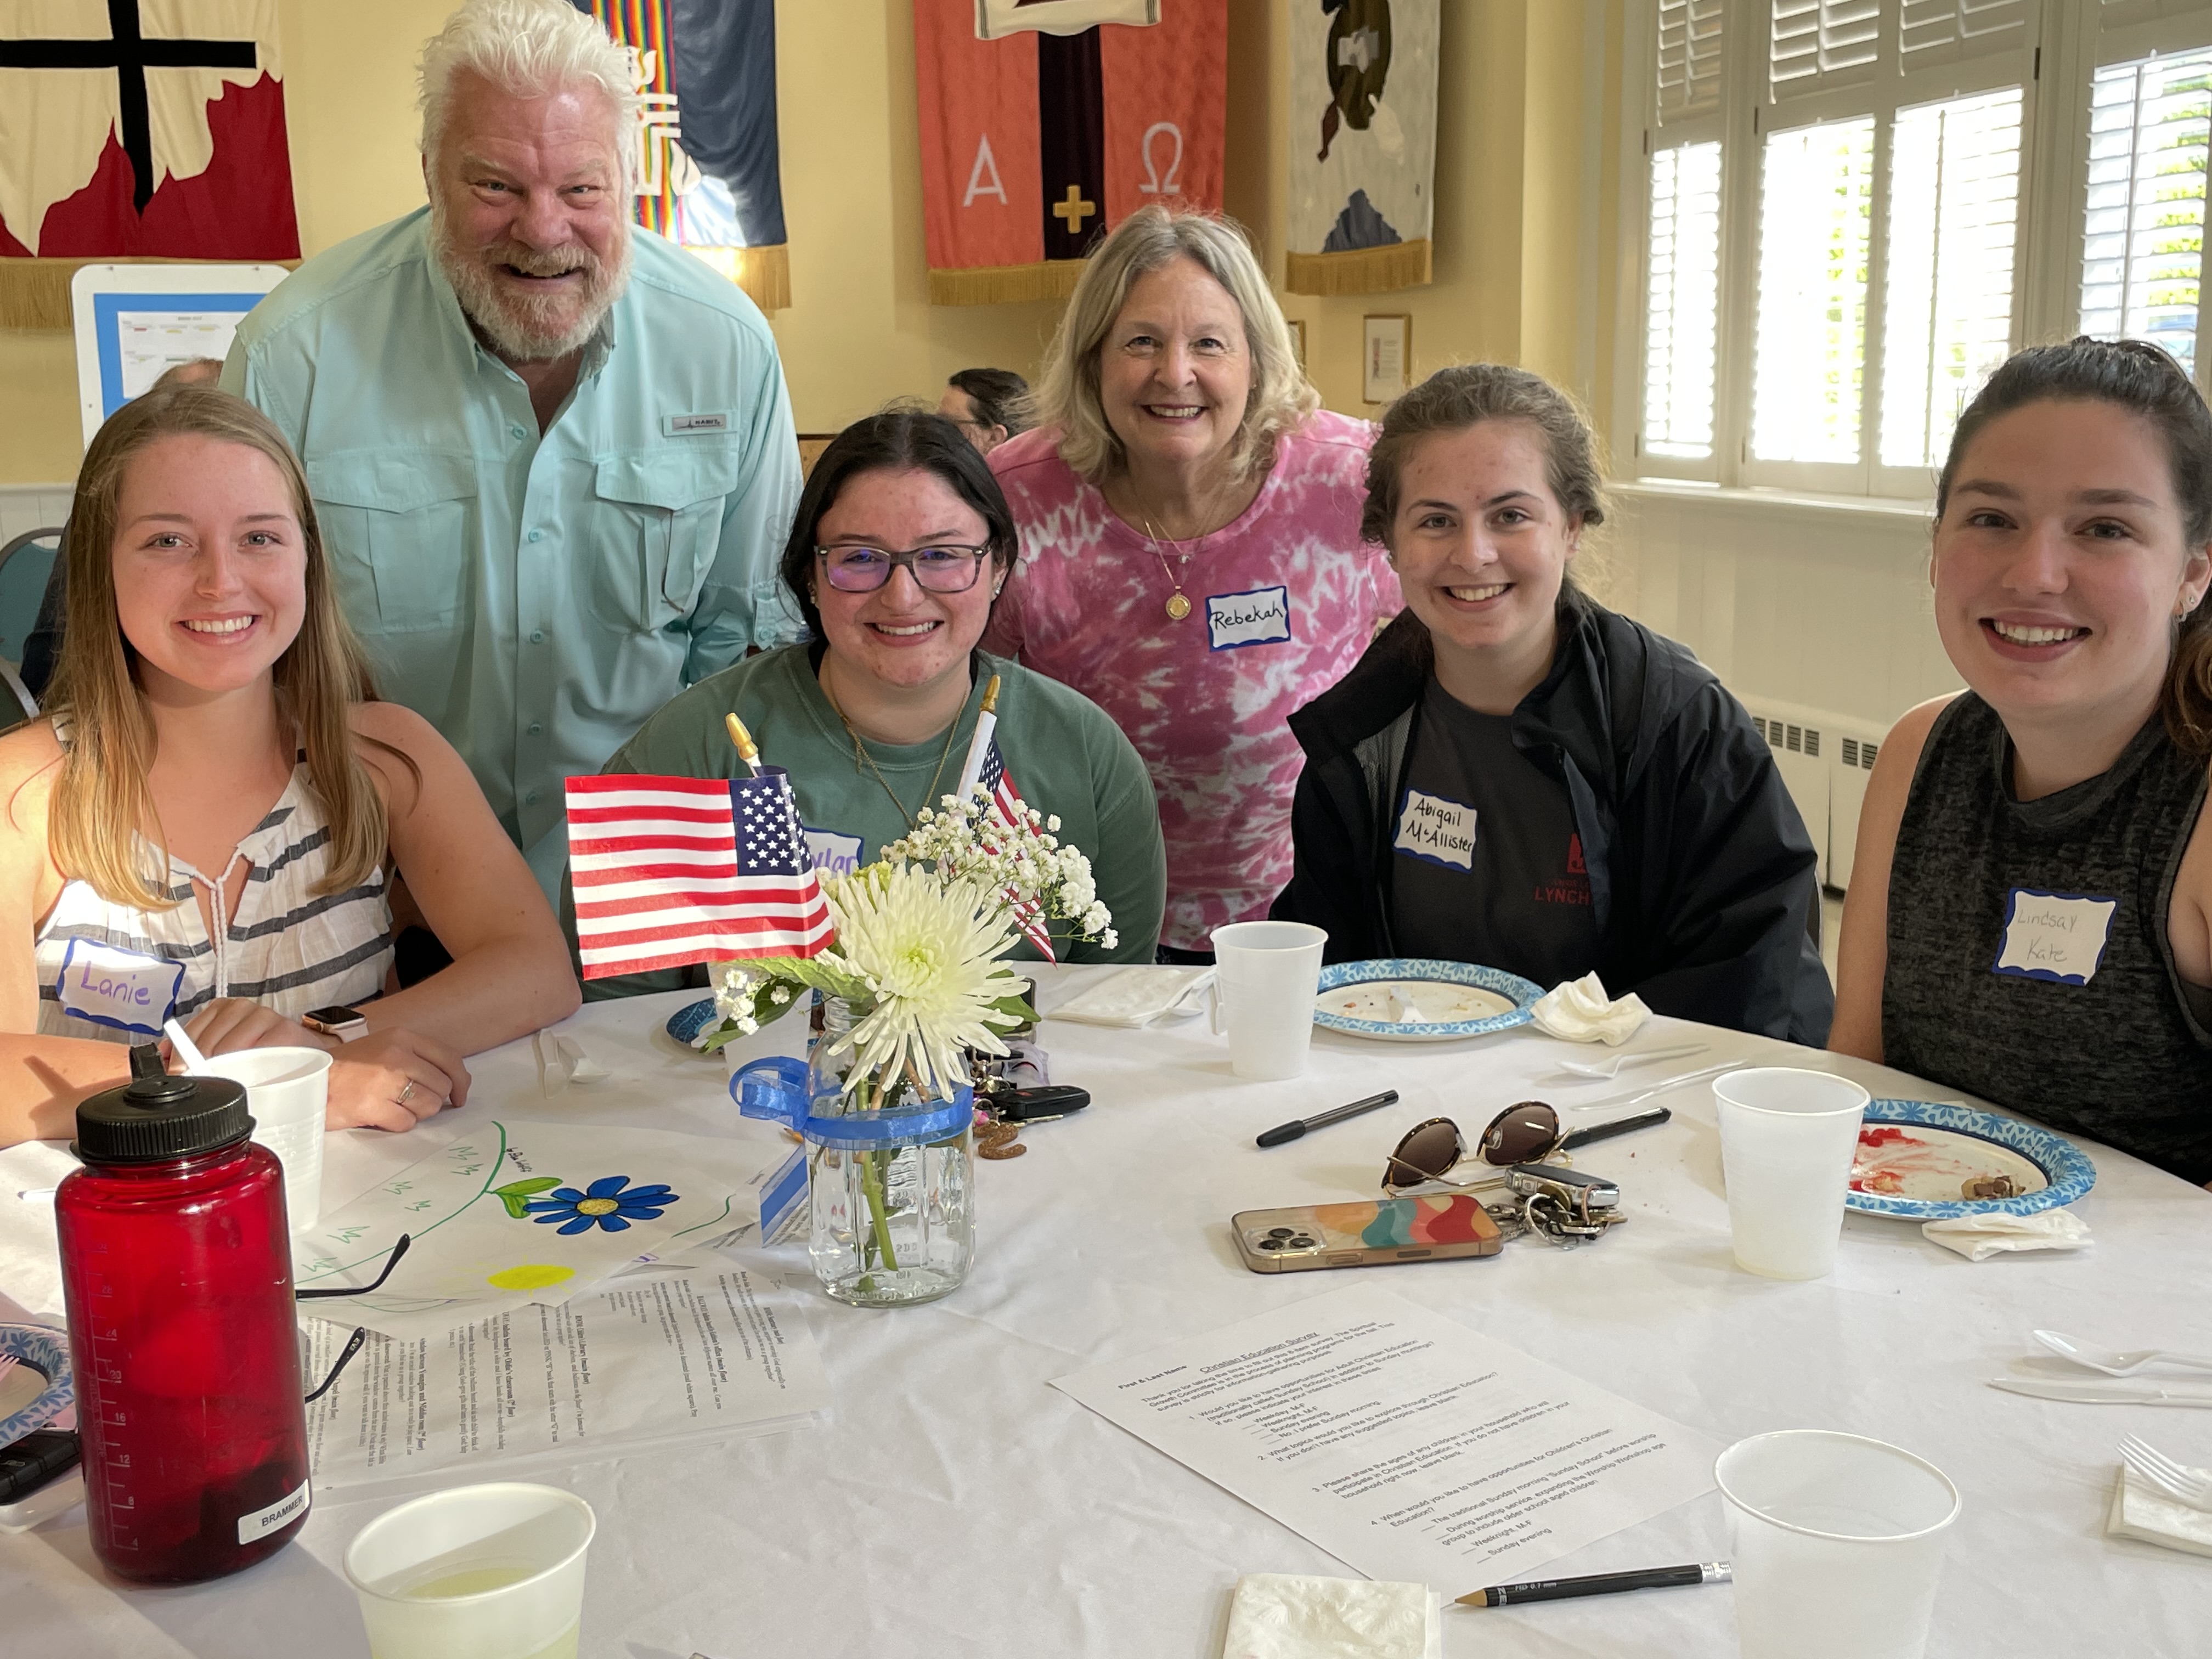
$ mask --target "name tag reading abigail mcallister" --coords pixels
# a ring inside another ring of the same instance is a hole
[[[1220,650],[1265,643],[1288,641],[1292,636],[1286,586],[1277,586],[1240,592],[1210,596],[1206,599],[1211,650]]]
[[[2076,985],[2087,985],[2098,969],[2118,901],[2098,896],[2072,896],[2015,886],[2010,890],[2003,938],[1992,970],[1998,974]]]

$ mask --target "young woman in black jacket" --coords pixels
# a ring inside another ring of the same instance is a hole
[[[1327,928],[1330,961],[1419,956],[1479,963],[1551,985],[1596,970],[1613,995],[1635,992],[1656,1012],[1810,1044],[1826,1041],[1834,999],[1808,925],[1817,902],[1815,853],[1766,745],[1741,707],[1685,648],[1599,605],[1576,589],[1567,572],[1582,534],[1604,517],[1591,434],[1567,398],[1533,373],[1486,363],[1440,370],[1391,405],[1370,459],[1363,533],[1389,548],[1407,606],[1342,682],[1291,719],[1307,757],[1294,805],[1295,875],[1272,914]]]

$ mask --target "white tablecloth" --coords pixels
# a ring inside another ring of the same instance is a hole
[[[975,1276],[951,1298],[921,1309],[866,1312],[805,1297],[836,1391],[829,1427],[576,1466],[556,1475],[597,1510],[581,1649],[623,1659],[1073,1655],[1213,1659],[1238,1574],[1350,1572],[1316,1547],[1047,1387],[1049,1378],[1344,1286],[1344,1273],[1255,1275],[1240,1266],[1225,1222],[1235,1210],[1371,1195],[1386,1149],[1411,1123],[1441,1112],[1474,1131],[1502,1105],[1537,1094],[1565,1105],[1620,1086],[1537,1079],[1577,1049],[1527,1030],[1469,1043],[1384,1046],[1317,1032],[1309,1074],[1292,1084],[1239,1083],[1202,1022],[1134,1034],[1047,1021],[1054,1078],[1092,1090],[1091,1110],[1027,1132],[1027,1156],[979,1167],[980,1247]],[[2104,1148],[2081,1214],[2096,1232],[2093,1250],[1967,1261],[1925,1241],[1913,1224],[1851,1217],[1834,1276],[1806,1285],[1763,1281],[1732,1267],[1711,1094],[1699,1084],[1672,1094],[1673,1123],[1580,1152],[1577,1166],[1618,1180],[1631,1224],[1572,1253],[1523,1240],[1498,1258],[1407,1265],[1379,1283],[1720,1440],[1807,1425],[1875,1435],[1930,1457],[1964,1490],[1936,1612],[1930,1656],[2195,1656],[2212,1640],[2212,1561],[2101,1537],[2118,1438],[2138,1431],[2193,1464],[2212,1464],[2212,1412],[2046,1403],[1985,1388],[2043,1326],[2111,1342],[2212,1350],[2212,1195]],[[338,1563],[346,1543],[388,1500],[319,1502],[296,1544],[240,1577],[177,1591],[123,1588],[100,1572],[78,1514],[0,1543],[0,1649],[11,1655],[205,1655],[358,1659],[367,1644]],[[330,1143],[326,1212],[493,1108],[587,1123],[710,1130],[731,1115],[720,1063],[682,1052],[658,1028],[680,997],[591,1006],[566,1025],[615,1078],[545,1098],[528,1042],[480,1058],[471,1108],[404,1138],[354,1133]],[[1484,1612],[1447,1608],[1447,1655],[1701,1656],[1732,1653],[1731,1590],[1717,1586]],[[0,1287],[33,1308],[58,1309],[50,1206],[16,1199],[68,1166],[51,1147],[0,1152]],[[1548,1575],[1724,1557],[1722,1504],[1712,1494],[1553,1565]],[[1929,1096],[1900,1074],[1762,1040],[1657,1022],[1639,1041],[1697,1034],[1715,1048],[1682,1067],[1742,1054],[1846,1072],[1881,1093]],[[1256,1132],[1389,1085],[1400,1104],[1263,1153]],[[1047,970],[1047,1010],[1099,969]],[[770,1252],[789,1283],[810,1285],[801,1250]]]

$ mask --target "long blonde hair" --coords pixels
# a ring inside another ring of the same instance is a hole
[[[329,818],[330,868],[313,890],[331,894],[360,884],[385,858],[388,830],[386,805],[357,751],[349,719],[350,706],[375,696],[361,646],[338,611],[304,473],[282,434],[262,413],[240,398],[207,387],[180,386],[154,391],[126,404],[99,428],[81,470],[64,542],[66,626],[46,710],[69,737],[49,807],[49,850],[64,877],[82,879],[112,903],[168,909],[166,846],[159,868],[149,868],[137,840],[140,830],[162,835],[148,781],[157,746],[154,725],[137,679],[138,655],[119,625],[112,559],[123,484],[131,463],[152,443],[171,436],[197,435],[249,447],[269,458],[283,477],[303,536],[306,609],[299,634],[273,666],[278,716],[298,727],[313,783]]]
[[[1320,406],[1321,399],[1297,365],[1287,325],[1243,231],[1226,218],[1152,205],[1128,216],[1088,257],[1048,356],[1037,401],[1041,423],[1060,428],[1059,456],[1072,468],[1096,483],[1125,464],[1124,447],[1107,421],[1100,395],[1099,351],[1135,280],[1184,256],[1196,261],[1230,294],[1242,314],[1252,380],[1231,461],[1244,477],[1272,465],[1277,438],[1296,428]]]

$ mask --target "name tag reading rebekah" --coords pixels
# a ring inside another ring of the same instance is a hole
[[[2086,986],[2098,969],[2118,902],[2112,898],[2069,895],[2015,886],[2010,890],[2003,938],[1992,970],[1997,974]]]
[[[1478,813],[1473,806],[1408,788],[1401,811],[1394,850],[1461,871],[1471,871]]]
[[[1235,593],[1208,596],[1206,600],[1211,649],[1215,651],[1259,644],[1286,641],[1292,638],[1286,586],[1278,586]]]

